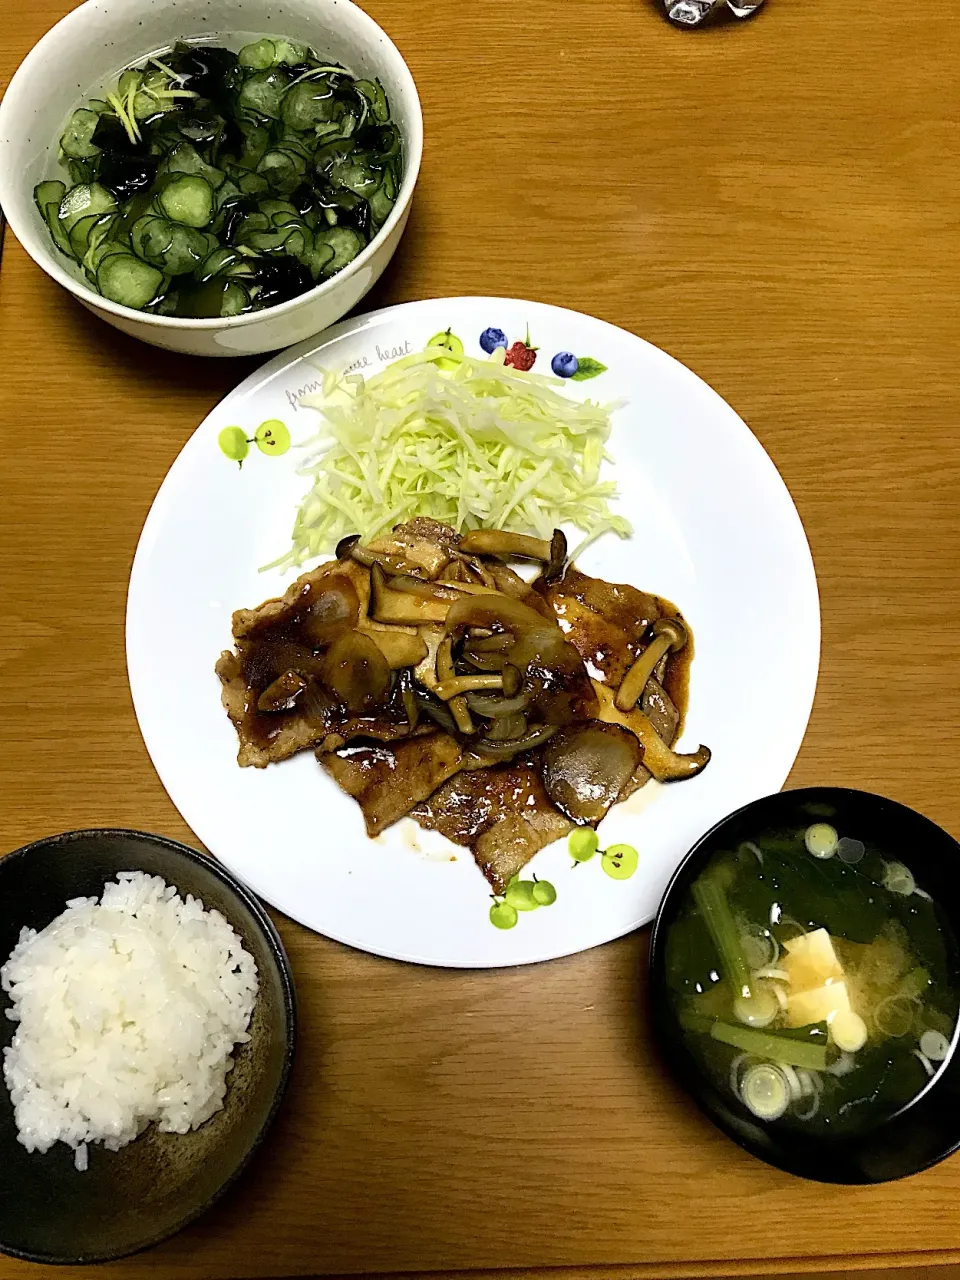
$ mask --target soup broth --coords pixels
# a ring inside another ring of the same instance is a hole
[[[689,1051],[729,1103],[758,1121],[822,1134],[855,1132],[879,1124],[915,1098],[942,1068],[951,1053],[957,1018],[955,943],[930,895],[915,881],[906,852],[896,859],[856,832],[838,832],[827,810],[799,828],[765,828],[733,848],[719,849],[695,881],[666,938],[666,976],[672,1006]]]

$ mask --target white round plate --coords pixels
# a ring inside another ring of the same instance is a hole
[[[814,694],[819,658],[819,605],[814,570],[799,516],[773,463],[736,413],[702,381],[675,360],[632,334],[585,315],[538,303],[487,297],[419,301],[352,319],[274,358],[223,401],[198,428],[169,471],[146,521],[132,570],[127,611],[127,659],[134,705],[149,753],[172,800],[205,846],[267,901],[310,928],[360,949],[410,962],[480,968],[536,962],[584,950],[629,932],[652,918],[670,874],[696,838],[733,809],[782,787],[802,741]],[[236,733],[221,706],[214,661],[231,643],[231,612],[281,593],[296,574],[257,571],[286,550],[296,508],[309,483],[297,475],[298,449],[271,458],[253,449],[241,469],[217,447],[221,428],[283,418],[296,444],[316,432],[317,414],[296,404],[298,395],[319,382],[317,366],[374,372],[398,355],[421,348],[433,333],[451,327],[471,354],[480,355],[479,336],[490,325],[522,340],[529,326],[539,371],[548,372],[553,353],[569,351],[607,367],[592,380],[564,383],[568,394],[627,403],[613,414],[609,470],[636,531],[628,541],[607,534],[579,562],[583,571],[667,597],[681,607],[697,639],[683,749],[707,743],[714,757],[702,775],[679,784],[649,784],[610,814],[600,827],[601,847],[624,840],[640,850],[639,869],[631,879],[617,882],[603,873],[599,858],[576,866],[562,841],[540,852],[527,869],[556,886],[556,904],[521,915],[516,928],[501,932],[488,921],[489,888],[469,853],[405,820],[372,842],[366,837],[359,807],[323,773],[310,752],[264,770],[238,768]]]

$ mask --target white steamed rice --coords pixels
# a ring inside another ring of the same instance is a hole
[[[164,1132],[185,1133],[201,1125],[222,1107],[234,1046],[249,1040],[247,1031],[257,993],[257,965],[225,918],[189,895],[184,900],[159,877],[127,871],[105,886],[102,898],[79,898],[68,902],[66,910],[41,932],[25,928],[0,973],[0,985],[14,1002],[6,1016],[20,1024],[11,1045],[4,1050],[3,1074],[14,1106],[19,1140],[28,1150],[45,1152],[59,1140],[74,1148],[77,1169],[87,1168],[87,1143],[97,1142],[114,1151],[132,1141],[152,1121]]]

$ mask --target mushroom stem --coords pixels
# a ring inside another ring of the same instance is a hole
[[[527,535],[511,533],[500,530],[475,530],[464,535],[460,540],[458,550],[469,555],[487,555],[508,556],[549,562],[551,558],[551,546],[547,541]]]
[[[653,638],[629,669],[619,687],[615,701],[616,708],[621,711],[629,711],[639,700],[647,683],[658,663],[669,651],[676,652],[683,648],[687,641],[686,628],[678,619],[662,618],[652,624]]]
[[[437,654],[437,690],[447,682],[456,679],[452,657],[452,638],[448,635],[440,644]],[[460,694],[449,699],[448,705],[457,727],[461,733],[472,734],[475,730],[465,697]]]
[[[458,695],[477,690],[503,690],[504,684],[502,676],[491,674],[485,675],[455,676],[439,680],[433,691],[441,700],[448,702]]]

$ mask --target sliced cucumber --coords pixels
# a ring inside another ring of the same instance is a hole
[[[304,64],[307,60],[309,51],[306,45],[283,38],[273,38],[276,60],[278,64],[297,66]]]
[[[44,214],[45,206],[51,203],[56,203],[58,209],[66,191],[64,182],[54,180],[52,181],[43,181],[36,186],[34,192],[34,199],[40,211]]]
[[[267,254],[284,252],[288,241],[295,235],[299,236],[299,242],[301,249],[306,242],[302,232],[293,226],[265,231],[253,231],[248,234],[245,243],[258,252]]]
[[[158,178],[170,174],[186,174],[204,178],[213,189],[218,189],[225,182],[226,174],[224,170],[207,164],[193,146],[188,142],[182,142],[173,148],[157,169]]]
[[[344,158],[337,161],[330,170],[329,179],[332,185],[345,188],[357,195],[368,199],[381,186],[383,171],[375,169],[362,160]]]
[[[272,120],[279,120],[283,93],[291,81],[287,74],[278,70],[260,72],[244,81],[238,97],[238,105],[241,111]]]
[[[34,192],[36,202],[58,250],[70,257],[74,256],[68,235],[59,216],[59,210],[65,191],[65,185],[57,180],[39,183]]]
[[[106,239],[89,249],[83,260],[83,266],[92,282],[96,284],[97,273],[101,264],[107,257],[119,255],[123,256],[129,254],[129,250],[123,243],[110,239]]]
[[[243,47],[238,55],[239,65],[259,71],[283,64],[297,66],[305,62],[308,53],[307,46],[282,38],[264,38]]]
[[[273,67],[278,60],[274,43],[270,38],[263,38],[255,42],[245,45],[238,54],[238,61],[240,66],[258,70],[265,70]]]
[[[87,160],[99,155],[101,149],[93,143],[92,138],[100,119],[98,114],[87,108],[80,108],[74,111],[60,140],[60,146],[66,156],[76,160]]]
[[[314,281],[318,281],[334,258],[334,249],[319,236],[314,236],[312,241],[308,240],[303,249],[297,256],[299,261],[309,270]]]
[[[136,221],[130,232],[130,243],[135,254],[144,260],[156,266],[161,262],[172,241],[171,229],[173,224],[167,219],[153,213],[148,213]]]
[[[270,131],[262,125],[248,123],[241,126],[244,140],[238,162],[242,168],[254,170],[270,146]]]
[[[111,234],[118,216],[114,213],[99,215],[94,215],[81,219],[71,228],[70,237],[71,249],[77,258],[83,260],[88,252]]]
[[[162,272],[131,254],[105,256],[97,269],[97,286],[104,297],[121,305],[136,309],[142,309],[154,300],[164,281]]]
[[[294,223],[300,223],[302,218],[299,212],[293,204],[287,201],[282,201],[274,199],[265,199],[259,202],[258,210],[262,215],[266,216],[273,227],[278,228]]]
[[[278,194],[290,194],[300,185],[306,170],[306,165],[300,156],[294,156],[286,149],[273,149],[266,153],[257,167],[258,174],[265,179],[269,188]]]
[[[235,248],[226,246],[217,248],[204,259],[195,270],[194,277],[198,282],[203,283],[215,277],[249,276],[253,270],[245,256]]]
[[[197,229],[173,222],[162,217],[148,216],[138,221],[131,233],[131,244],[137,256],[170,277],[192,273],[216,246],[215,238]]]
[[[250,236],[256,233],[265,233],[273,230],[270,221],[264,213],[256,212],[245,216],[234,234],[234,240],[237,245],[248,245],[250,241]]]
[[[378,226],[385,222],[394,206],[395,198],[388,195],[384,183],[368,199],[372,222]]]
[[[105,188],[96,183],[76,185],[66,192],[61,201],[59,215],[68,234],[79,219],[93,215],[97,215],[115,210],[117,206],[116,198]]]
[[[354,87],[367,101],[374,119],[380,124],[386,124],[389,120],[389,109],[384,91],[380,81],[376,80],[360,80],[355,83]]]
[[[314,129],[317,125],[333,121],[337,117],[339,104],[328,81],[323,80],[301,82],[293,85],[284,95],[281,108],[282,119],[289,128],[302,132]]]
[[[204,178],[188,174],[175,176],[163,187],[158,196],[158,203],[165,216],[188,227],[202,228],[208,225],[213,215],[214,203],[213,191],[210,185]]]
[[[130,93],[131,89],[135,92],[139,91],[143,80],[143,73],[135,69],[130,69],[123,72],[119,78],[118,87],[118,95],[124,102]]]
[[[333,257],[325,267],[325,274],[331,275],[340,270],[361,252],[365,244],[363,237],[353,228],[338,225],[318,234],[315,239],[318,245],[324,243],[333,250]]]
[[[239,186],[242,193],[246,195],[259,195],[264,194],[269,191],[269,186],[265,178],[256,173],[251,172],[243,175],[239,180]]]

